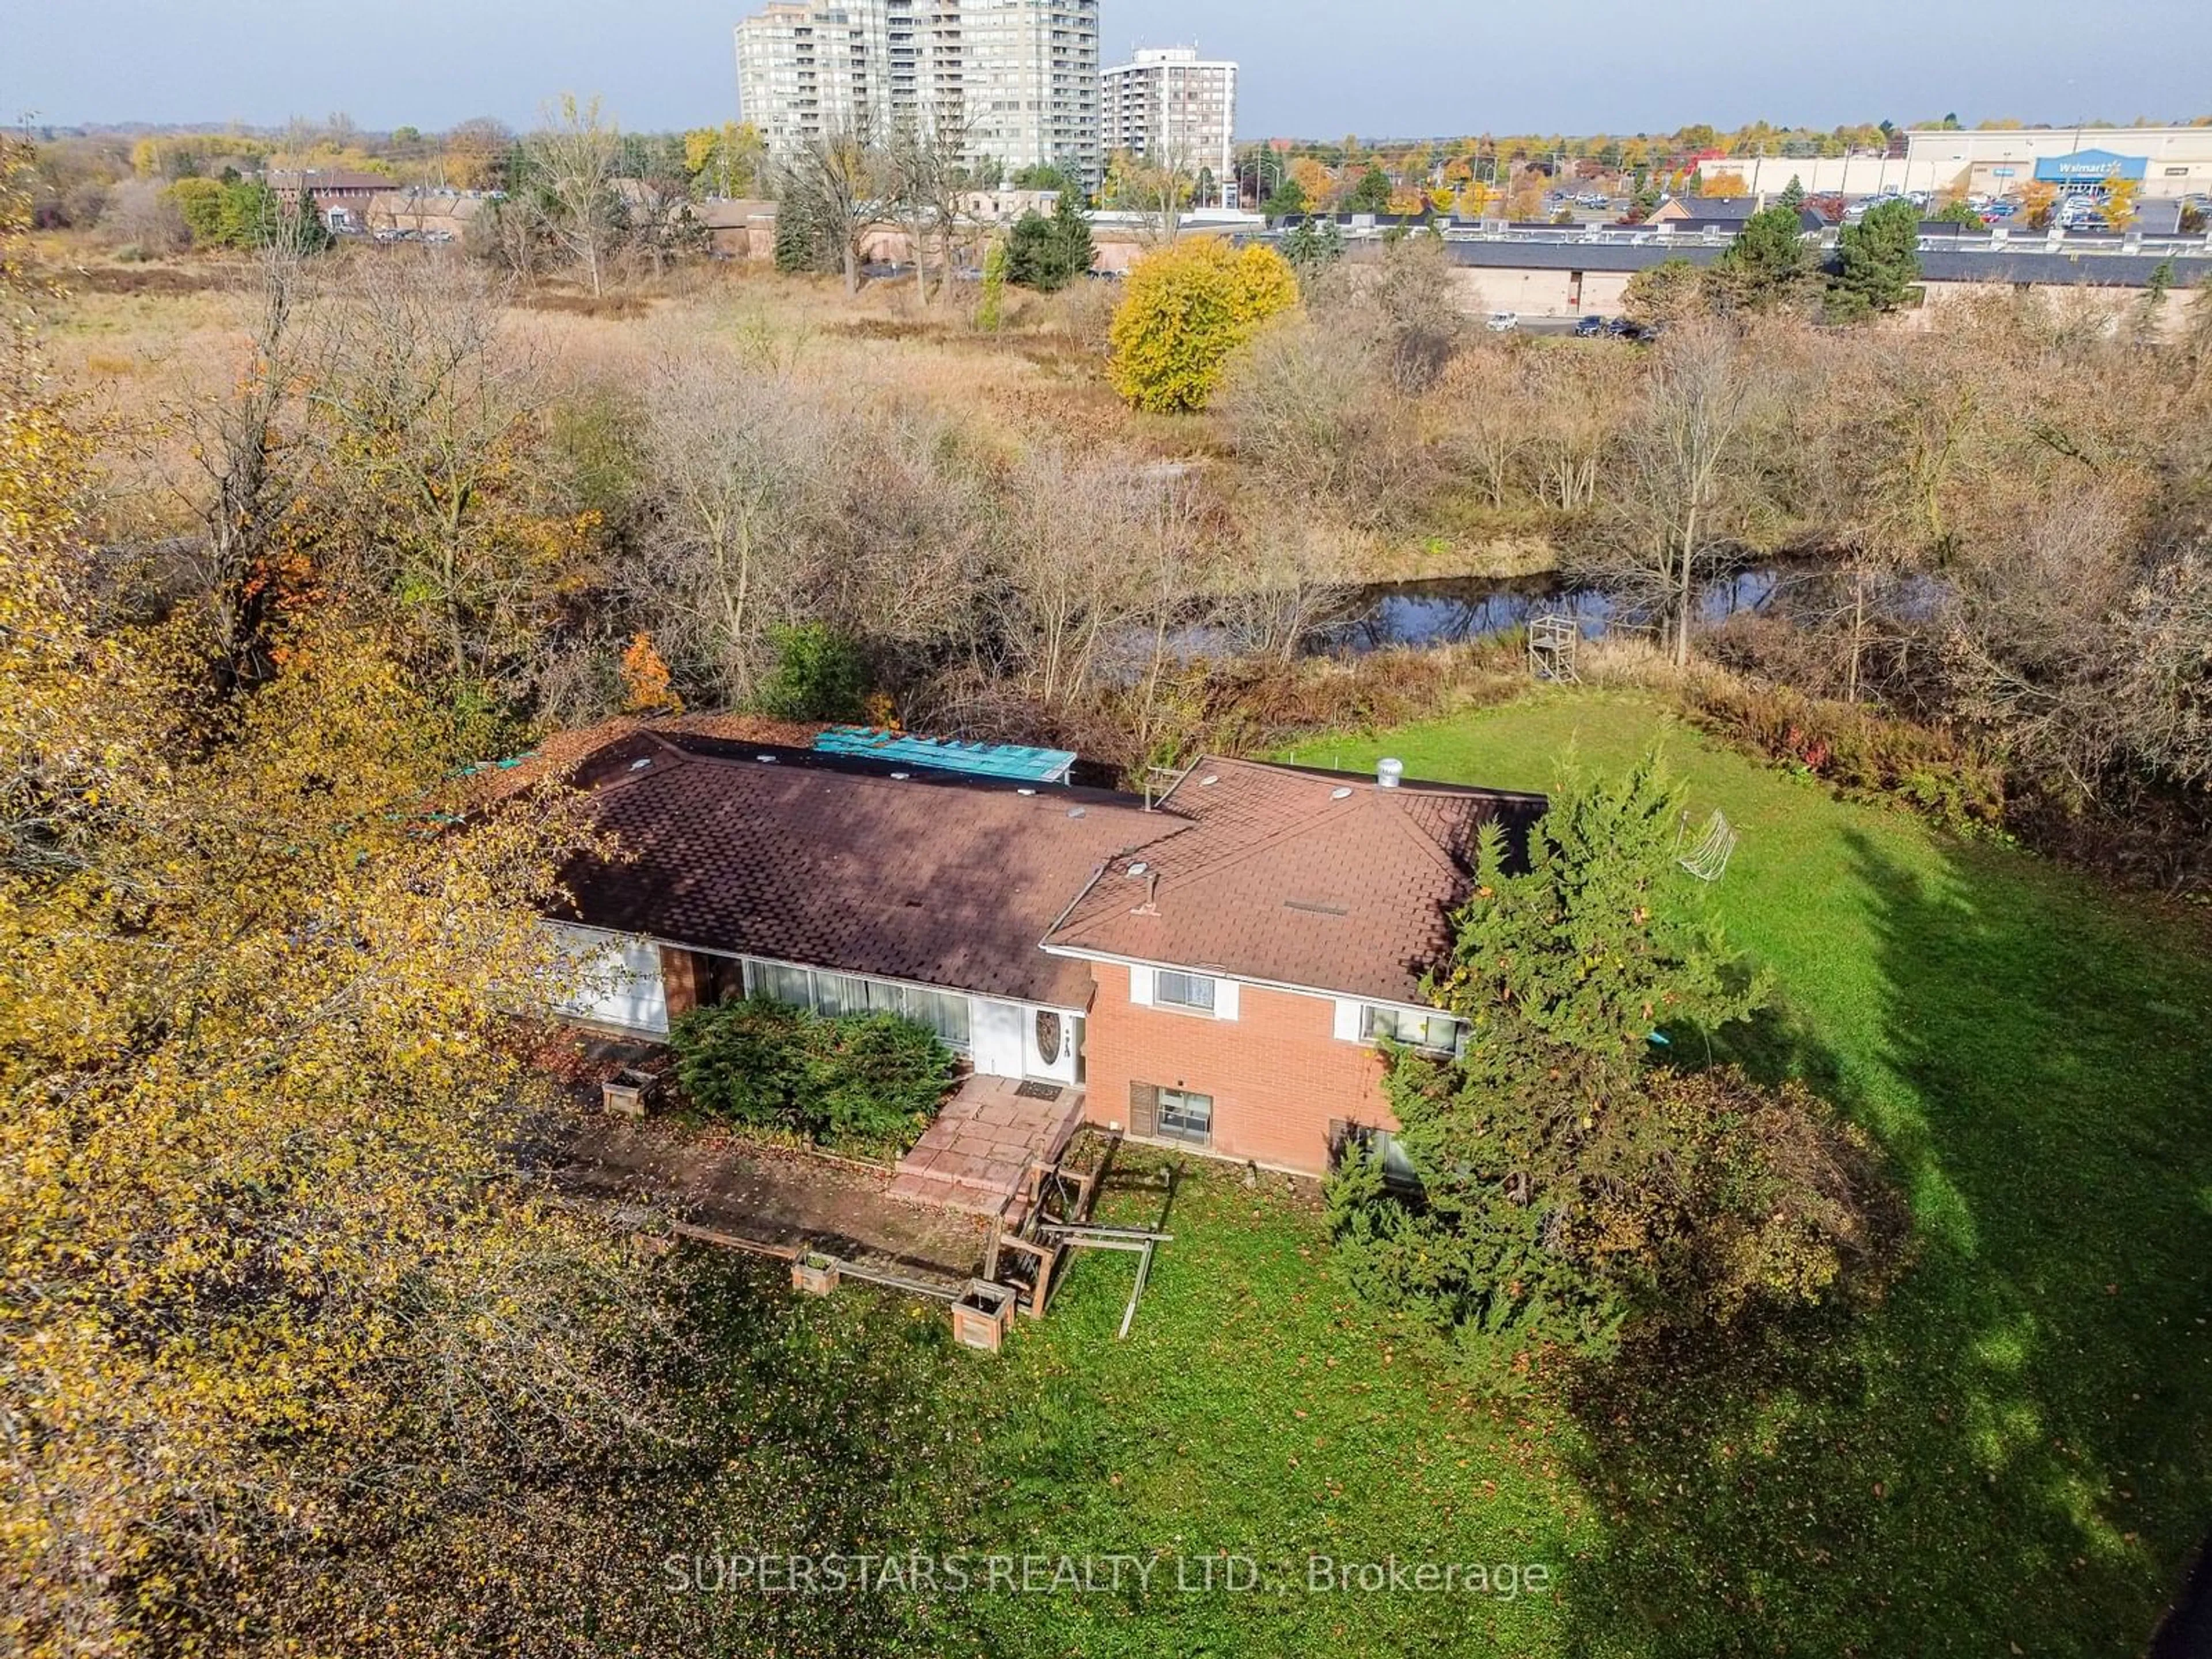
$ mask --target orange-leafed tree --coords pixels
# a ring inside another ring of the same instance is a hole
[[[646,714],[681,713],[683,702],[672,689],[671,672],[647,633],[637,632],[622,656],[621,665],[624,712]]]

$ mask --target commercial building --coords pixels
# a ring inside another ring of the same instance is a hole
[[[1948,311],[2002,296],[2039,293],[2083,314],[2100,315],[2108,327],[2142,316],[2151,295],[2162,294],[2154,327],[2168,338],[2185,331],[2197,305],[2212,301],[2212,237],[2069,232],[2062,228],[2018,234],[2003,228],[1923,222],[1918,241],[1918,302],[1899,319],[1907,325],[1930,326]],[[1449,292],[1456,308],[1472,317],[1510,311],[1525,323],[1620,315],[1634,276],[1674,259],[1704,267],[1720,260],[1740,233],[1740,222],[1663,222],[1637,227],[1492,226],[1455,221],[1444,231],[1449,264]],[[1346,216],[1346,258],[1355,270],[1381,258],[1388,216]],[[1835,259],[1834,230],[1808,234],[1808,247],[1826,266]]]
[[[1103,147],[1109,155],[1119,152],[1175,165],[1194,177],[1208,175],[1212,186],[1202,205],[1237,208],[1234,140],[1238,65],[1228,60],[1200,59],[1195,46],[1139,48],[1131,62],[1107,68],[1102,75],[1102,119]]]
[[[2113,176],[2135,179],[2147,198],[2212,193],[2212,126],[2082,128],[1914,129],[1905,133],[1902,155],[1876,150],[1833,157],[1737,156],[1704,159],[1698,166],[1700,185],[1724,173],[1741,179],[1747,191],[1773,196],[1795,179],[1807,193],[1853,196],[1896,191],[2013,193],[2038,180],[2074,193],[2094,192]]]
[[[925,131],[960,133],[971,158],[995,160],[1011,170],[1035,164],[1060,165],[1095,185],[1102,171],[1099,111],[1098,0],[779,0],[738,23],[735,34],[741,113],[761,131],[771,155],[787,156],[827,131],[857,129],[882,136],[910,125]]]

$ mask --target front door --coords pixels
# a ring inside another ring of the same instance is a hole
[[[1019,1005],[981,998],[972,1000],[971,1056],[975,1073],[985,1075],[1019,1078],[1024,1075],[1026,1010]]]
[[[1078,1082],[1083,1024],[1081,1017],[1047,1009],[1032,1010],[1026,1022],[1027,1072],[1030,1077],[1066,1083]]]

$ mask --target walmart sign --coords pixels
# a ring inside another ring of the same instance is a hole
[[[2035,164],[2034,177],[2039,181],[2057,184],[2091,183],[2118,178],[2142,180],[2147,174],[2147,158],[2124,156],[2106,150],[2089,149],[2060,156],[2039,158]]]

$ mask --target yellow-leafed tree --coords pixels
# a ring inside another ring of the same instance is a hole
[[[1264,322],[1297,304],[1297,283],[1290,267],[1273,249],[1255,245],[1237,251],[1215,237],[1196,237],[1153,252],[1133,270],[1111,327],[1111,380],[1117,392],[1136,408],[1154,412],[1182,412],[1203,409],[1213,393],[1230,355]]]
[[[2140,181],[2130,178],[2114,177],[2107,181],[2105,194],[2099,208],[2100,216],[2108,228],[2122,231],[2134,223],[2137,216],[2136,201],[2141,189]]]
[[[18,152],[0,143],[0,1651],[41,1656],[214,1650],[245,1631],[288,1627],[304,1650],[336,1651],[381,1612],[327,1562],[507,1492],[533,1446],[592,1447],[654,1417],[650,1395],[617,1364],[617,1338],[646,1330],[652,1304],[617,1242],[551,1204],[515,1157],[533,1098],[508,1018],[575,975],[537,921],[565,852],[581,844],[571,806],[550,796],[474,809],[456,767],[469,754],[464,727],[368,634],[312,618],[276,639],[272,675],[249,692],[210,672],[216,655],[197,611],[132,626],[95,605],[77,504],[91,484],[91,435],[43,374],[27,318],[33,295],[4,263],[23,217]],[[319,1629],[309,1609],[355,1604]]]

